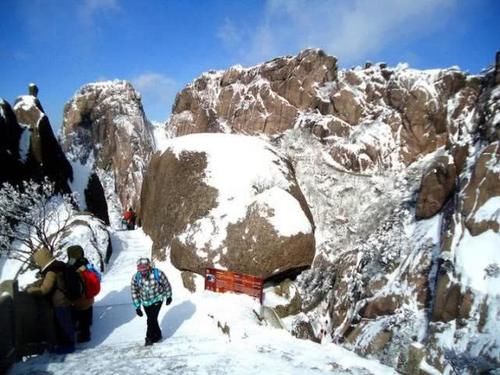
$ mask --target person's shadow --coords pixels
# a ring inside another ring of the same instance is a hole
[[[189,301],[185,301],[180,304],[173,307],[165,314],[160,325],[163,333],[163,338],[168,338],[174,335],[175,332],[179,329],[183,322],[189,319],[195,314],[196,308],[194,304]]]
[[[134,318],[136,314],[131,302],[126,303],[120,302],[129,299],[130,301],[130,287],[126,286],[120,291],[113,291],[109,293],[93,307],[93,323],[91,327],[91,341],[81,345],[87,348],[94,348],[100,344],[117,328],[126,324]]]

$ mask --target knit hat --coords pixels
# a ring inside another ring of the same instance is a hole
[[[150,270],[151,268],[151,263],[149,259],[147,258],[139,258],[137,262],[137,270],[140,272],[146,272]]]
[[[84,252],[82,247],[79,245],[73,245],[67,248],[67,252],[68,258],[77,260],[78,259],[82,258],[84,256]]]

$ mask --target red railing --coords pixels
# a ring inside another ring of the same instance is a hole
[[[235,272],[225,271],[213,268],[207,268],[205,272],[205,289],[216,292],[232,292],[243,293],[258,298],[262,305],[263,300],[263,279],[252,275],[241,274]]]

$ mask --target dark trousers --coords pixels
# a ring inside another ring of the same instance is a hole
[[[74,323],[72,319],[70,307],[61,307],[57,306],[59,307],[54,307],[54,314],[56,319],[56,325],[58,340],[59,345],[66,347],[74,347]]]
[[[80,338],[90,338],[90,326],[92,325],[93,311],[93,306],[91,305],[88,309],[84,310],[73,310],[73,319],[75,323],[76,330],[78,331]]]
[[[150,340],[154,342],[160,340],[162,336],[161,330],[158,323],[158,316],[162,303],[161,301],[150,306],[144,307],[145,312],[147,317],[147,326],[146,339]]]

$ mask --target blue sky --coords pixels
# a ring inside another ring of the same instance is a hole
[[[258,0],[182,0],[0,0],[0,96],[12,104],[17,96],[26,93],[28,82],[36,82],[40,89],[39,97],[55,129],[62,123],[63,106],[83,84],[105,79],[123,79],[131,81],[142,96],[146,113],[150,119],[160,121],[167,120],[176,93],[203,72],[212,69],[225,69],[235,64],[249,66],[281,55],[294,54],[307,47],[318,47],[339,58],[340,67],[348,67],[363,64],[366,60],[386,62],[393,66],[400,62],[408,62],[412,67],[424,69],[457,65],[468,72],[475,73],[493,63],[496,50],[500,50],[500,1],[490,0]]]

